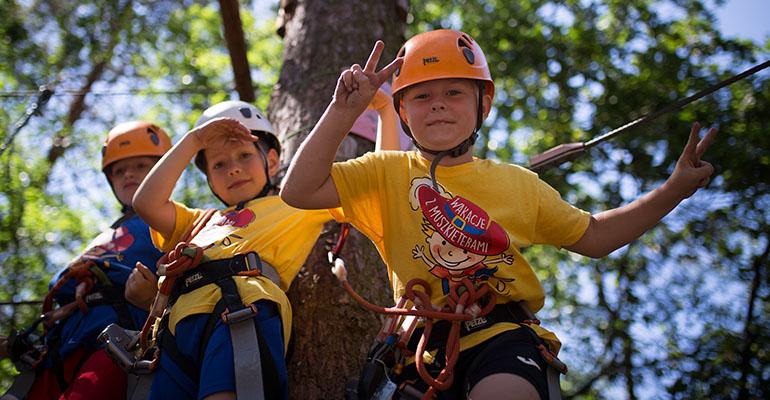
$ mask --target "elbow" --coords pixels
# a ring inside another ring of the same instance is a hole
[[[288,205],[296,208],[300,208],[301,202],[297,196],[294,194],[290,185],[284,185],[280,190],[279,195],[284,202]]]
[[[132,208],[140,217],[145,218],[146,216],[146,211],[149,210],[149,205],[148,207],[146,196],[142,195],[141,187],[135,194],[132,200]]]

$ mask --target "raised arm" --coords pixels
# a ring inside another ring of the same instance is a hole
[[[202,125],[187,132],[183,138],[167,152],[148,174],[135,193],[133,200],[133,208],[142,219],[151,227],[165,236],[170,236],[175,226],[175,208],[170,198],[175,185],[187,165],[197,152],[205,148],[214,141],[232,138],[248,141],[256,140],[249,130],[236,120],[225,118],[215,118]]]
[[[683,200],[689,197],[707,184],[714,171],[713,165],[700,159],[713,141],[717,132],[717,128],[711,128],[703,138],[699,140],[700,123],[694,123],[687,144],[677,163],[672,175],[659,187],[628,204],[614,209],[602,212],[592,217],[589,227],[584,234],[575,244],[566,247],[568,250],[591,257],[602,257],[638,238],[645,232],[654,226]]]
[[[337,83],[332,101],[308,137],[299,148],[291,163],[281,191],[281,197],[287,204],[300,208],[311,209],[334,208],[340,205],[339,197],[330,174],[336,151],[343,138],[349,131],[356,119],[366,108],[382,83],[387,80],[401,63],[400,59],[394,60],[380,71],[374,72],[384,47],[384,43],[378,40],[363,70],[357,63],[342,73]]]
[[[379,88],[368,107],[376,111],[379,117],[377,133],[375,145],[375,151],[386,150],[400,150],[400,137],[398,129],[399,118],[393,105],[392,97],[382,88]]]

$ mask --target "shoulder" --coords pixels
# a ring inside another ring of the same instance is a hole
[[[497,176],[503,176],[520,180],[532,182],[539,181],[538,175],[534,172],[520,165],[495,160],[485,159],[474,159],[473,162],[478,172],[486,175]]]

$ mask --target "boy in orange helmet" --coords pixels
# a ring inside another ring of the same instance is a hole
[[[536,312],[545,304],[542,285],[519,249],[534,244],[549,244],[592,257],[602,257],[639,237],[681,202],[707,183],[714,167],[700,158],[716,136],[713,128],[699,141],[700,126],[696,123],[674,171],[664,184],[629,204],[594,215],[563,202],[558,193],[531,172],[516,165],[474,158],[471,149],[484,118],[489,114],[495,89],[482,49],[468,34],[453,30],[437,30],[416,35],[404,44],[395,60],[378,72],[374,71],[384,44],[378,42],[365,66],[354,65],[340,76],[333,98],[324,115],[298,151],[290,167],[281,195],[288,204],[301,208],[327,208],[341,206],[347,218],[374,242],[389,269],[395,298],[399,298],[414,279],[426,280],[434,307],[444,307],[452,296],[466,291],[488,291],[488,296],[464,309],[473,319],[461,325],[457,366],[439,390],[439,398],[497,399],[501,398],[542,399],[558,394],[558,386],[549,388],[546,363],[551,354],[558,352],[560,344],[554,334],[533,323],[533,319],[516,317],[519,303]],[[393,102],[407,133],[411,135],[418,151],[372,153],[344,163],[332,163],[335,149],[378,87],[394,73]],[[439,329],[437,323],[426,349],[440,351],[434,360],[443,360],[441,343],[449,341],[447,329]],[[413,382],[425,376],[419,365],[406,367],[399,380]],[[491,311],[485,305],[496,302]]]
[[[55,301],[62,306],[56,309],[44,305],[47,329],[45,340],[47,355],[28,373],[35,374],[30,388],[14,387],[8,393],[28,399],[65,399],[126,398],[126,374],[109,357],[97,342],[97,336],[108,324],[117,323],[127,329],[138,329],[147,316],[145,311],[127,302],[124,296],[124,287],[129,276],[138,262],[151,266],[147,273],[154,274],[156,261],[163,254],[153,246],[147,224],[134,213],[131,207],[131,200],[139,185],[155,163],[171,146],[170,139],[163,129],[149,122],[133,121],[120,124],[110,130],[102,148],[102,169],[122,210],[122,216],[89,244],[85,251],[52,279],[46,304]],[[24,362],[32,349],[24,346],[25,337],[16,336],[10,345],[10,356],[16,362]],[[136,291],[139,297],[154,294],[154,288],[140,285]]]

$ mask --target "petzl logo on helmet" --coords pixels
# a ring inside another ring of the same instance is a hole
[[[453,197],[449,199],[442,196],[429,186],[421,185],[417,190],[417,196],[423,216],[443,238],[456,247],[464,249],[475,254],[486,255],[498,254],[506,250],[510,244],[506,233],[499,224],[492,220],[486,212],[475,204],[461,197]]]
[[[440,61],[440,60],[437,56],[433,56],[431,57],[423,58],[422,61],[423,61],[423,65],[426,65],[430,63],[436,63]]]

